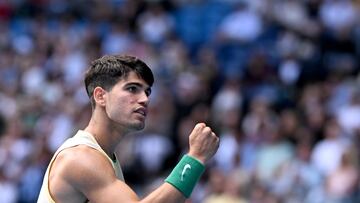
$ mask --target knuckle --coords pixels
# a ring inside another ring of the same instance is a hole
[[[203,130],[204,133],[210,134],[212,131],[210,127],[205,127]]]
[[[205,127],[205,124],[203,123],[200,123],[196,124],[195,128],[196,128],[200,129]]]

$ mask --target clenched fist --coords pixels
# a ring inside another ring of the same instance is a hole
[[[215,133],[212,131],[210,127],[206,126],[206,124],[202,123],[198,123],[194,128],[189,137],[189,144],[190,146],[188,155],[192,156],[200,161],[205,164],[216,152],[219,146],[219,137],[217,137]]]

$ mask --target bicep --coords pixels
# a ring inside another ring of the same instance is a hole
[[[84,149],[83,152],[77,152],[76,157],[76,162],[69,161],[68,166],[72,166],[68,171],[67,175],[65,178],[68,183],[75,189],[80,192],[91,202],[107,203],[108,202],[134,202],[138,201],[138,197],[136,195],[134,191],[123,182],[116,178],[115,172],[107,158],[100,153],[95,150],[91,149]]]
[[[90,202],[103,203],[111,203],[118,202],[122,203],[149,202],[155,203],[180,202],[185,202],[185,197],[178,190],[168,183],[165,183],[151,193],[141,201],[139,199],[133,190],[127,185],[116,177],[114,170],[107,158],[95,150],[91,149],[86,149],[82,151],[80,150],[71,156],[74,157],[66,164],[68,169],[65,178],[68,183],[76,190],[83,194]]]

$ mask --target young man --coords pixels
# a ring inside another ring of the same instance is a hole
[[[204,165],[217,151],[219,144],[219,139],[205,123],[200,123],[195,126],[189,137],[189,153],[184,156],[161,186],[140,201],[134,192],[125,182],[119,165],[114,152],[122,137],[131,132],[137,131],[144,128],[151,89],[154,80],[152,72],[146,64],[135,57],[129,56],[106,56],[93,61],[85,77],[86,90],[90,98],[92,107],[92,115],[88,125],[84,130],[79,130],[74,137],[67,140],[55,153],[47,169],[37,203],[54,202],[64,203],[93,202],[118,202],[122,203],[133,202],[169,203],[176,202],[184,202],[186,198],[190,196],[191,192],[204,169]]]

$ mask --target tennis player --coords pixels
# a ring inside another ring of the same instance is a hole
[[[125,183],[121,168],[114,152],[121,139],[127,134],[144,128],[151,89],[154,80],[152,72],[144,62],[133,56],[123,55],[119,56],[104,56],[92,62],[85,76],[85,86],[92,105],[92,116],[86,128],[77,132],[74,136],[65,141],[55,153],[49,164],[43,180],[43,184],[38,199],[38,203],[50,203],[54,202],[65,203],[76,203],[85,202],[108,203],[118,202],[122,203],[139,202],[163,203],[183,202],[190,196],[194,187],[204,170],[205,164],[217,151],[219,144],[219,139],[206,124],[200,123],[196,125],[189,136],[189,151],[177,164],[161,186],[144,198],[140,200],[133,190]]]

